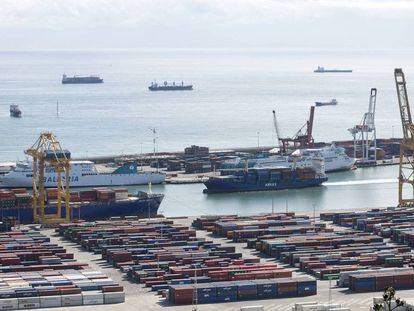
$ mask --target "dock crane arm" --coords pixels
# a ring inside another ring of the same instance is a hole
[[[403,133],[403,140],[400,146],[399,178],[399,206],[406,207],[414,205],[414,163],[413,159],[414,149],[414,126],[412,120],[408,97],[405,78],[403,71],[399,68],[395,68],[394,72],[398,101]]]
[[[400,113],[402,124],[403,135],[405,140],[413,140],[414,136],[414,130],[410,109],[406,85],[405,77],[401,68],[397,68],[394,73],[396,86],[399,105]]]
[[[277,121],[275,110],[273,110],[273,123],[276,135],[277,142],[277,146],[279,149],[280,151],[281,147],[280,136],[280,132]]]

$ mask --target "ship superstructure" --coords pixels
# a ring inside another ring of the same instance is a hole
[[[11,105],[10,106],[10,115],[11,117],[20,118],[22,115],[22,113],[18,105],[14,104],[13,104]]]

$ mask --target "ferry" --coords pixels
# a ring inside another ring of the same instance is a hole
[[[311,158],[321,156],[323,157],[325,165],[325,171],[330,172],[350,170],[354,168],[356,163],[356,159],[347,155],[344,148],[331,144],[332,145],[320,148],[297,149],[291,155],[294,156],[307,158]]]
[[[88,76],[84,76],[76,75],[72,77],[69,77],[65,74],[63,74],[62,79],[62,84],[84,84],[99,83],[103,83],[103,79],[98,76],[94,75]]]
[[[274,190],[295,189],[318,186],[328,180],[324,170],[323,159],[313,161],[315,165],[311,168],[271,167],[256,167],[245,170],[237,171],[230,175],[226,175],[215,177],[211,177],[203,184],[207,187],[202,191],[209,194],[214,193],[242,192],[251,191],[267,191]]]
[[[10,115],[11,117],[20,118],[22,115],[22,113],[18,105],[14,104],[13,104],[11,105],[10,106]]]
[[[332,144],[332,145],[321,148],[307,149],[299,149],[295,151],[290,155],[273,155],[269,153],[251,157],[235,157],[225,161],[220,168],[221,171],[230,170],[236,168],[243,169],[247,166],[248,168],[259,167],[302,167],[300,168],[308,167],[312,167],[314,159],[321,157],[324,159],[325,165],[325,172],[329,172],[349,170],[355,167],[356,159],[348,156],[345,152],[345,149]]]
[[[70,177],[69,181],[70,187],[112,186],[140,185],[145,184],[159,184],[165,182],[165,174],[161,172],[149,172],[139,171],[136,162],[128,162],[109,173],[100,173],[93,162],[89,161],[70,161]],[[20,187],[29,188],[33,187],[33,164],[30,162],[18,162],[15,168],[6,174],[0,177],[0,188],[18,188]],[[44,187],[57,187],[58,175],[52,167],[46,167],[44,174]],[[64,176],[61,177],[64,181]]]
[[[327,69],[321,66],[318,66],[318,68],[314,70],[314,73],[352,73],[353,70],[351,69]]]
[[[315,105],[318,106],[322,106],[337,105],[338,103],[336,99],[332,99],[331,101],[327,102],[315,102]]]
[[[151,91],[170,91],[189,90],[193,90],[193,85],[189,84],[190,85],[185,85],[184,82],[181,82],[181,84],[176,84],[174,81],[172,84],[168,84],[168,82],[167,81],[163,81],[165,82],[161,85],[155,82],[152,82],[150,86],[147,88]]]

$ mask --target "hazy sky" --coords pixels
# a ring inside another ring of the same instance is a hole
[[[153,47],[184,48],[254,48],[290,48],[294,47],[323,48],[405,49],[414,47],[414,0],[0,0],[0,50],[21,49],[149,48]]]

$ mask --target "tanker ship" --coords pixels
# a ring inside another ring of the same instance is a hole
[[[76,75],[72,77],[69,77],[65,74],[63,74],[62,79],[62,84],[84,84],[99,83],[103,83],[103,79],[98,76],[94,75],[88,76],[84,76]]]

